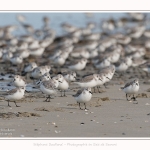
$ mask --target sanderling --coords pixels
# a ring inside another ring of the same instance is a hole
[[[97,88],[99,93],[101,93],[99,89],[101,85],[105,85],[106,88],[106,86],[105,84],[107,80],[105,79],[107,78],[105,74],[104,73],[100,73],[99,75],[98,73],[99,79],[97,82]],[[94,88],[94,94],[95,92],[95,86]]]
[[[20,23],[24,23],[26,21],[26,17],[23,15],[22,14],[18,14],[16,17],[17,19]]]
[[[78,27],[75,27],[69,24],[65,23],[64,23],[61,25],[64,30],[68,32],[73,32],[78,29],[76,28]]]
[[[54,59],[54,64],[57,66],[61,66],[65,64],[66,60],[63,56],[60,55],[58,56]]]
[[[62,52],[62,50],[58,50],[52,54],[49,58],[51,60],[55,60],[55,58],[59,56]]]
[[[30,54],[29,50],[26,49],[26,50],[17,51],[16,54],[16,56],[19,56],[24,59],[24,58],[28,58]]]
[[[112,19],[107,20],[103,20],[102,24],[101,25],[102,29],[105,30],[110,30],[111,31],[115,29],[115,20],[111,18]]]
[[[145,19],[146,15],[147,14],[141,13],[128,13],[129,16],[133,19],[137,21],[141,21]]]
[[[17,44],[17,50],[19,51],[22,50],[20,51],[27,49],[28,49],[28,43],[23,41],[19,41]]]
[[[63,96],[62,93],[63,89],[64,91],[64,96],[66,96],[65,91],[69,88],[69,84],[61,74],[58,74],[57,77],[59,82],[58,89],[62,90],[61,91],[61,98]]]
[[[10,58],[14,57],[12,56],[14,55],[10,52],[5,52],[7,53],[3,53],[2,60],[6,62],[6,61],[10,61]]]
[[[133,58],[132,61],[132,66],[135,67],[139,66],[147,62],[145,59],[141,58]]]
[[[130,67],[125,63],[127,62],[121,61],[115,64],[116,70],[118,72],[124,72]]]
[[[33,69],[37,67],[37,64],[34,62],[29,63],[27,66],[26,64],[22,73],[25,74],[32,71]]]
[[[39,48],[31,49],[30,48],[30,52],[29,50],[31,56],[42,56],[42,55],[44,52],[45,48],[41,47],[37,47]]]
[[[41,85],[39,84],[43,81],[47,81],[51,79],[51,77],[49,73],[48,72],[46,73],[40,77],[40,79],[35,82],[35,85]]]
[[[51,99],[53,98],[50,96],[58,94],[57,93],[56,88],[57,88],[55,84],[55,83],[50,80],[46,81],[42,81],[40,85],[40,89],[44,94],[48,95],[48,96],[45,101],[48,102],[50,102],[50,98]]]
[[[31,25],[22,23],[22,25],[26,31],[30,34],[34,33],[34,29]]]
[[[68,82],[72,82],[76,80],[76,73],[74,72],[70,72],[66,73],[68,72],[63,72],[62,74],[64,77]]]
[[[111,61],[110,63],[109,58],[105,58],[103,59],[98,61],[96,65],[95,63],[95,67],[98,69],[101,69],[107,67],[111,65]]]
[[[15,56],[10,58],[10,62],[14,65],[18,65],[22,63],[23,61],[22,57],[18,56]]]
[[[75,62],[72,62],[71,65],[68,66],[69,69],[74,70],[82,70],[86,67],[87,61],[87,59],[84,59],[84,58],[80,60]]]
[[[90,75],[86,76],[79,81],[78,82],[74,82],[74,83],[79,85],[79,86],[83,88],[87,88],[90,87],[91,88],[97,86],[97,83],[99,79],[99,75],[97,74],[92,74],[94,75]]]
[[[47,65],[43,66],[42,66],[34,68],[31,73],[31,77],[30,78],[38,79],[40,77],[51,70],[51,66]]]
[[[101,36],[101,34],[99,33],[93,33],[86,35],[84,38],[87,40],[99,40]]]
[[[87,110],[86,105],[87,102],[91,100],[92,96],[91,88],[85,88],[87,89],[80,90],[79,89],[75,95],[73,95],[73,96],[79,105],[79,108],[82,109],[80,106],[80,103],[84,103],[85,107],[85,110]]]
[[[26,82],[24,78],[23,77],[19,75],[15,75],[12,82],[10,83],[17,87],[22,87],[26,86]]]
[[[120,88],[126,93],[126,98],[128,101],[128,94],[131,95],[133,95],[133,97],[132,98],[135,102],[136,100],[136,96],[135,98],[134,94],[136,94],[139,90],[139,83],[137,79],[136,79],[132,81],[124,85],[126,86]]]
[[[150,63],[148,62],[144,64],[139,67],[142,67],[142,71],[143,69],[147,74],[147,76],[149,76],[150,70]]]
[[[22,99],[24,97],[25,87],[18,87],[16,88],[11,90],[7,92],[7,95],[5,97],[8,102],[8,106],[11,107],[9,104],[9,102],[14,102],[16,106],[17,107],[21,107],[17,105],[16,102],[18,100]]]
[[[144,35],[145,37],[150,38],[150,30],[145,30]]]

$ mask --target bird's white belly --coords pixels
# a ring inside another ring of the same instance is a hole
[[[44,93],[48,95],[56,94],[56,91],[54,90],[45,88],[43,85],[40,85],[40,90]]]
[[[83,94],[79,95],[79,96],[75,98],[77,102],[81,103],[85,103],[91,100],[92,95],[90,94]]]
[[[64,83],[59,83],[59,84],[58,88],[62,90],[67,90],[69,87],[69,85],[67,81],[62,82]]]

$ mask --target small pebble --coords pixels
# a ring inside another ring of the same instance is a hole
[[[84,125],[84,123],[81,123],[81,125]]]
[[[54,125],[56,125],[56,123],[54,122],[51,123]]]

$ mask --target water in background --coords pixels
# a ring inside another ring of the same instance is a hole
[[[119,19],[120,17],[124,17],[128,15],[125,13],[90,13],[78,12],[74,13],[74,12],[62,13],[58,12],[59,13],[54,12],[56,13],[49,12],[51,13],[35,13],[37,12],[31,13],[24,13],[18,12],[20,13],[14,13],[8,12],[10,13],[0,13],[0,26],[11,25],[19,25],[19,23],[16,18],[16,16],[17,14],[21,14],[25,16],[26,18],[26,22],[31,25],[36,29],[41,29],[41,28],[43,24],[42,19],[45,15],[46,16],[50,18],[50,24],[51,28],[55,30],[57,35],[58,36],[63,34],[64,32],[61,28],[61,26],[60,25],[65,22],[78,27],[85,27],[88,22],[95,22],[97,25],[96,31],[100,31],[100,24],[102,20],[113,18],[115,19]],[[16,34],[25,33],[25,32],[23,29],[19,28],[18,32],[14,33]]]

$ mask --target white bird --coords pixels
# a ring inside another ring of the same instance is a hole
[[[134,94],[136,94],[139,90],[139,83],[137,79],[136,79],[132,81],[127,83],[124,87],[121,87],[121,88],[126,94],[126,98],[128,101],[128,94],[131,95],[133,95],[133,97],[132,98],[135,102],[136,100],[136,96],[135,98]]]
[[[57,88],[55,84],[55,83],[50,80],[46,81],[47,80],[43,81],[42,81],[40,85],[40,89],[44,94],[48,95],[48,96],[45,101],[48,102],[50,102],[50,98],[51,99],[53,98],[50,96],[55,95],[57,94],[57,92],[56,88]]]
[[[63,96],[62,93],[63,89],[64,91],[64,97],[65,95],[66,97],[65,92],[69,87],[69,84],[61,74],[58,74],[57,77],[59,82],[58,89],[62,90],[61,91],[61,98]]]
[[[91,88],[85,88],[87,89],[80,90],[79,89],[75,95],[73,95],[73,96],[79,105],[79,108],[82,109],[80,106],[80,103],[84,103],[85,107],[85,110],[87,110],[86,105],[87,102],[91,100],[92,96]]]
[[[81,59],[80,61],[72,62],[71,65],[68,66],[69,69],[77,71],[75,70],[82,70],[86,67],[87,61],[87,59],[83,59],[85,58]]]
[[[18,87],[16,88],[11,90],[7,92],[7,95],[5,97],[8,102],[8,106],[11,107],[9,104],[10,101],[15,103],[16,107],[21,107],[16,104],[16,100],[19,100],[23,98],[24,97],[25,87]]]

